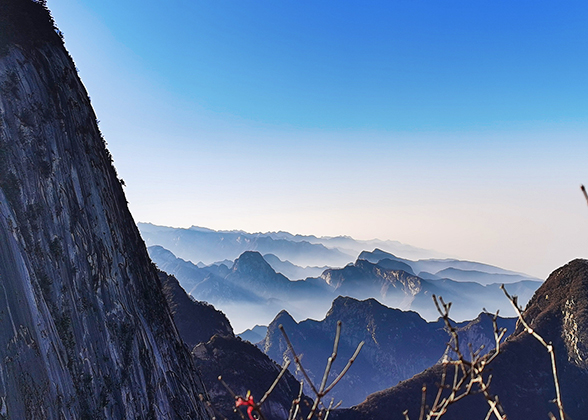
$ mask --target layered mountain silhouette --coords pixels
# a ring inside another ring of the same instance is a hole
[[[329,267],[325,266],[318,267],[316,266],[312,266],[300,267],[288,261],[283,261],[273,254],[266,254],[262,256],[275,271],[284,275],[291,280],[300,280],[312,277],[317,277]]]
[[[474,318],[481,312],[487,310],[493,312],[499,311],[507,316],[516,315],[509,303],[505,298],[499,283],[490,284],[485,286],[475,282],[465,282],[448,279],[424,279],[403,270],[385,268],[390,266],[397,267],[397,262],[388,257],[375,263],[362,259],[341,269],[328,269],[320,277],[332,287],[337,295],[347,295],[363,299],[374,297],[386,305],[402,309],[416,311],[424,317],[431,320],[436,318],[438,314],[432,302],[432,295],[442,296],[446,300],[454,303],[453,317],[458,320],[470,319]],[[533,280],[522,280],[508,285],[510,290],[520,297],[521,302],[527,302],[541,283]]]
[[[258,324],[268,324],[279,311],[286,308],[298,317],[323,317],[335,296],[330,288],[321,278],[310,278],[298,281],[291,281],[283,275],[275,271],[257,251],[245,251],[228,269],[224,264],[199,267],[188,261],[175,257],[171,252],[157,246],[149,248],[150,255],[159,268],[176,276],[185,290],[198,300],[209,302],[227,314],[239,332]]]
[[[414,261],[398,257],[388,252],[383,251],[380,249],[376,249],[372,252],[364,251],[359,254],[358,259],[363,259],[375,263],[382,263],[385,259],[390,260],[389,264],[404,264],[404,270],[417,275],[422,278],[441,279],[446,278],[457,281],[477,282],[483,285],[495,283],[512,283],[525,280],[539,281],[539,279],[483,263],[452,259],[427,259]]]
[[[380,250],[360,253],[361,259],[342,268],[326,269],[318,278],[307,278],[302,281],[291,281],[285,276],[276,272],[258,252],[248,251],[242,254],[229,269],[225,264],[200,267],[176,257],[169,251],[159,246],[149,247],[150,256],[160,268],[177,276],[184,288],[197,299],[206,301],[220,308],[228,314],[230,318],[237,317],[238,329],[243,330],[257,324],[267,324],[280,310],[285,309],[297,319],[322,318],[335,298],[340,295],[354,297],[360,299],[375,298],[386,305],[406,310],[414,310],[430,321],[436,319],[438,314],[432,301],[432,294],[443,296],[447,301],[454,302],[454,317],[458,320],[472,319],[485,310],[493,312],[499,310],[506,316],[514,316],[514,312],[500,289],[500,283],[484,284],[446,279],[425,279],[414,275],[413,261],[397,259],[394,255]],[[503,273],[485,273],[490,276],[509,276],[519,281],[509,284],[509,290],[519,296],[521,302],[526,303],[541,283],[533,280],[521,280],[514,274],[508,274],[502,269]],[[487,268],[484,264],[457,261],[467,267]],[[442,261],[439,266],[444,268],[448,261]],[[496,266],[493,270],[502,270]]]
[[[263,340],[267,333],[267,326],[256,325],[252,328],[244,331],[237,335],[241,338],[250,342],[254,344],[259,342]]]
[[[523,316],[532,329],[553,345],[562,398],[566,414],[573,419],[583,419],[588,408],[588,313],[588,260],[574,260],[551,274],[529,302]],[[557,408],[553,401],[556,397],[550,359],[546,350],[535,338],[519,327],[509,338],[491,365],[492,380],[490,387],[491,393],[498,396],[509,419],[521,420],[547,418],[549,412],[557,413]],[[364,402],[350,409],[338,413],[333,418],[358,420],[377,419],[404,419],[403,410],[408,409],[413,418],[418,418],[423,383],[435,391],[443,368],[436,366],[394,387],[371,395]],[[484,418],[487,411],[487,403],[478,395],[465,398],[454,405],[443,418],[451,419]],[[433,395],[429,395],[428,404],[432,401]]]
[[[274,254],[279,258],[301,266],[315,266],[319,265],[342,266],[353,260],[353,256],[336,248],[328,248],[320,243],[312,243],[304,240],[296,241],[274,237],[267,234],[252,234],[241,231],[216,231],[208,229],[195,227],[187,229],[172,228],[145,223],[138,223],[139,228],[144,239],[148,246],[159,245],[169,250],[182,259],[189,260],[195,263],[201,262],[209,264],[226,259],[233,260],[237,258],[246,251],[256,251],[262,254]]]
[[[44,2],[25,0],[0,0],[0,417],[14,419],[209,419],[209,414],[199,395],[206,399],[206,393],[189,352],[177,332],[156,271],[129,211],[122,188],[99,130],[89,99]]]
[[[331,396],[349,406],[363,401],[368,394],[384,389],[412,376],[437,363],[446,353],[446,344],[450,338],[442,320],[427,322],[415,312],[389,308],[372,299],[361,301],[347,297],[337,297],[323,321],[306,320],[298,323],[284,310],[269,325],[265,339],[257,345],[273,359],[279,361],[293,358],[278,327],[282,324],[294,347],[302,356],[303,365],[315,382],[320,382],[324,371],[326,361],[332,352],[337,321],[343,321],[338,357],[331,372],[331,380],[335,378],[354,351],[359,342],[364,341],[364,346],[351,369],[344,378],[333,390]],[[475,346],[485,345],[488,352],[494,345],[491,315],[481,314],[475,320],[455,325],[459,331]],[[499,318],[497,323],[512,333],[516,320]],[[303,379],[298,371],[298,378]]]

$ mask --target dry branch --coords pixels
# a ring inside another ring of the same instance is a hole
[[[282,325],[278,326],[283,335],[287,345],[294,358],[295,362],[315,395],[315,399],[312,407],[306,419],[311,420],[316,414],[323,399],[344,376],[354,362],[365,342],[360,342],[352,356],[348,361],[346,365],[337,377],[333,380],[329,386],[326,386],[333,363],[337,357],[341,331],[342,322],[338,320],[332,355],[328,358],[322,380],[318,390],[312,381],[301,363],[300,358],[295,351],[289,338]],[[327,418],[333,406],[333,400],[327,408],[323,404],[324,420]],[[323,413],[319,412],[318,417],[323,419]]]
[[[499,329],[496,322],[498,313],[493,316],[493,325],[496,348],[484,356],[480,356],[483,346],[475,350],[469,344],[469,360],[465,357],[460,348],[460,341],[459,336],[449,317],[451,303],[445,303],[442,297],[432,296],[437,309],[443,320],[446,328],[451,338],[447,345],[449,350],[455,354],[457,360],[451,360],[446,357],[443,361],[443,371],[433,404],[430,408],[426,404],[427,387],[423,384],[421,406],[418,420],[440,419],[447,411],[449,406],[470,395],[481,393],[488,404],[487,420],[493,417],[500,420],[506,420],[508,416],[504,412],[497,396],[493,396],[489,390],[491,375],[484,379],[485,369],[500,351],[500,344],[507,329]],[[453,365],[453,379],[451,384],[447,384],[447,369]],[[403,414],[406,420],[410,420],[407,410]]]
[[[525,320],[522,314],[522,309],[518,306],[517,296],[510,296],[503,284],[502,283],[501,288],[513,306],[517,314],[519,320],[523,326],[524,330],[540,342],[547,350],[550,356],[553,376],[556,394],[555,402],[556,402],[559,412],[560,420],[565,420],[566,418],[562,401],[556,365],[555,355],[552,343],[548,343],[535,331],[531,328]],[[584,194],[588,201],[588,196],[583,185],[581,187]],[[555,418],[552,413],[549,413],[550,418]]]

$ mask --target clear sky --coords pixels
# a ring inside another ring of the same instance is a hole
[[[197,226],[254,231],[285,230],[296,233],[392,239],[455,256],[490,263],[542,277],[574,257],[588,257],[588,209],[578,187],[588,179],[588,1],[339,1],[107,0],[47,0],[90,95],[120,176],[125,180],[128,200],[136,220],[171,226]]]

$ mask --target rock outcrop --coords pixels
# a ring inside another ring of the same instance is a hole
[[[188,350],[180,338],[163,294],[158,276],[128,209],[122,188],[97,125],[90,101],[44,3],[30,0],[0,0],[0,419],[205,419],[210,418],[198,396],[205,393]]]

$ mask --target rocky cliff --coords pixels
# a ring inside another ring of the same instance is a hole
[[[0,417],[15,419],[197,419],[209,418],[197,396],[205,393],[187,349],[179,337],[157,275],[127,207],[122,188],[96,123],[96,118],[84,88],[43,3],[29,0],[0,0]]]

